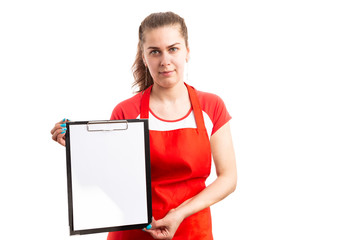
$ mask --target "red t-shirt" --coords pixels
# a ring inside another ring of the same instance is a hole
[[[205,124],[209,137],[230,120],[231,118],[226,108],[224,103],[221,98],[214,94],[198,91],[196,90],[202,111]],[[150,109],[149,118],[149,129],[152,130],[163,131],[167,131],[185,128],[196,128],[196,124],[194,115],[192,109],[189,109],[189,112],[183,117],[179,119],[170,121],[162,119],[156,116]],[[119,103],[114,109],[111,116],[111,120],[134,119],[140,118],[140,106],[142,95],[142,93],[139,93],[126,100]]]

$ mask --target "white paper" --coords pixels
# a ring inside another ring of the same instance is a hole
[[[112,131],[87,131],[87,125],[70,125],[70,144],[72,180],[73,216],[74,231],[98,228],[103,228],[144,223],[148,222],[147,203],[146,178],[145,158],[144,135],[144,126],[143,122],[136,122],[128,125],[128,130]]]

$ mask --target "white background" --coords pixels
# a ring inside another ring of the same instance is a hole
[[[30,1],[4,0],[0,2],[0,70],[1,138],[0,197],[1,239],[84,239],[105,239],[107,234],[99,234],[69,237],[67,207],[65,149],[51,140],[50,131],[55,123],[65,117],[74,120],[96,120],[109,119],[112,110],[118,102],[132,96],[132,75],[130,69],[136,54],[138,25],[151,12],[172,10],[184,17],[188,25],[191,54],[188,83],[201,90],[216,93],[224,100],[232,117],[232,130],[237,159],[238,183],[236,192],[212,207],[214,239],[239,239],[243,240],[286,239],[360,239],[360,148],[360,83],[360,10],[358,1],[339,0],[267,1],[263,0],[241,1],[110,1],[76,0],[68,1],[34,0]]]

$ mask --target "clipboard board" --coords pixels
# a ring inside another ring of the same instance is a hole
[[[66,143],[67,177],[68,193],[68,204],[70,235],[87,234],[145,228],[152,220],[151,184],[149,134],[148,119],[133,119],[129,120],[91,121],[67,122]]]

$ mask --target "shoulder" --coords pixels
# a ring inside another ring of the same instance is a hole
[[[221,112],[225,110],[226,112],[226,107],[224,102],[218,95],[211,93],[200,91],[197,90],[198,99],[203,111],[205,111],[212,119],[216,116],[213,116],[221,113]]]
[[[201,108],[211,120],[213,125],[213,129],[212,134],[214,133],[231,119],[231,117],[227,110],[224,102],[218,95],[211,93],[196,90]]]
[[[224,104],[224,103],[221,98],[217,95],[212,93],[196,90],[199,100],[200,104],[204,107],[208,107],[220,104]]]
[[[111,120],[131,119],[134,119],[138,117],[140,113],[140,107],[142,95],[142,93],[137,93],[132,97],[123,101],[116,105],[116,106],[113,111],[111,116]]]

